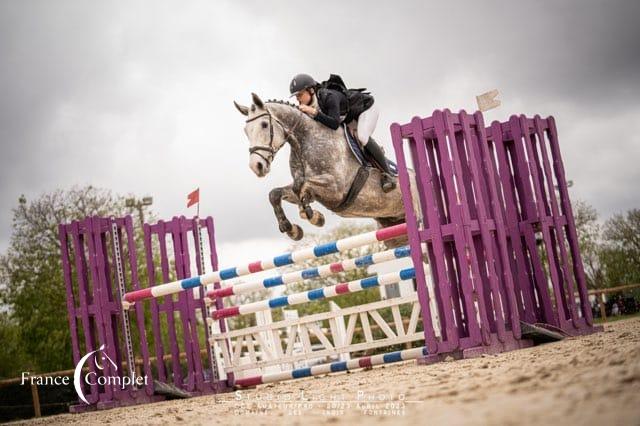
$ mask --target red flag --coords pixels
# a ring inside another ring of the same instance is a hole
[[[189,194],[188,195],[188,199],[187,208],[188,208],[197,203],[199,203],[199,188],[198,188]]]

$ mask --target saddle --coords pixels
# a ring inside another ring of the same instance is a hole
[[[373,157],[368,154],[362,147],[355,137],[349,131],[345,123],[343,127],[345,133],[345,137],[350,150],[360,165],[358,170],[347,193],[344,197],[339,205],[332,209],[335,212],[340,212],[346,210],[355,200],[369,177],[369,173],[370,169],[375,168],[383,172],[382,168]],[[394,176],[397,176],[397,165],[389,159],[385,158],[389,166],[389,169]]]
[[[375,168],[381,171],[384,171],[380,164],[365,150],[363,148],[359,142],[350,132],[346,124],[342,124],[343,127],[348,147],[361,166],[367,168]],[[389,167],[389,169],[394,177],[397,177],[397,164],[387,158],[385,158]]]

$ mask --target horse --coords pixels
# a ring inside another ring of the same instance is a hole
[[[363,168],[350,150],[342,126],[336,130],[326,127],[299,110],[297,106],[283,101],[271,100],[264,102],[253,92],[252,103],[249,107],[233,102],[238,111],[247,118],[244,131],[249,140],[249,167],[260,179],[268,174],[276,154],[288,142],[291,148],[289,162],[293,182],[287,186],[273,188],[268,195],[275,214],[280,232],[285,233],[293,240],[300,240],[304,234],[302,228],[288,219],[282,207],[282,200],[298,205],[300,217],[319,227],[326,223],[323,214],[309,206],[313,202],[317,202],[342,217],[351,218],[373,218],[381,228],[405,222],[405,213],[399,185],[388,193],[383,192],[380,181],[382,173],[377,169]],[[415,187],[415,176],[410,172],[412,192]],[[413,193],[414,204],[419,198]]]

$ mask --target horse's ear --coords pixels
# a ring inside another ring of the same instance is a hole
[[[239,112],[244,115],[247,116],[249,111],[248,107],[240,105],[238,103],[234,101],[234,105]]]
[[[252,94],[252,98],[253,102],[258,108],[262,109],[264,108],[264,104],[257,94],[253,93]]]

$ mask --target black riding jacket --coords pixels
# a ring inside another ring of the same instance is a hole
[[[365,89],[347,90],[346,94],[340,91],[327,88],[318,88],[317,95],[319,109],[315,119],[326,126],[335,130],[340,126],[341,122],[340,118],[344,117],[344,122],[348,123],[354,120],[357,120],[361,113],[370,108],[374,103],[374,98],[368,92],[364,92]]]
[[[340,117],[347,115],[349,109],[348,106],[347,98],[342,92],[330,89],[322,88],[317,91],[318,107],[317,115],[313,119],[334,130],[336,130],[340,125],[341,121]]]

